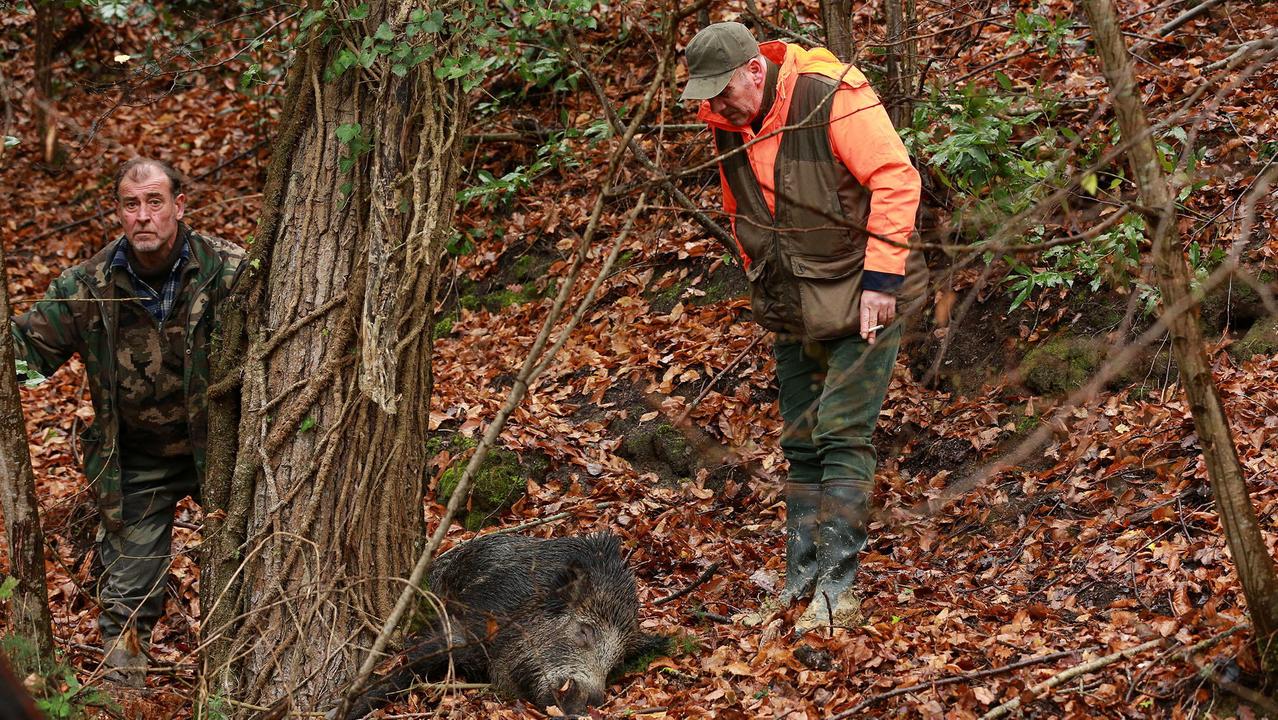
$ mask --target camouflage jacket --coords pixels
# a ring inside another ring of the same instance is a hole
[[[17,357],[47,376],[78,352],[84,363],[96,420],[80,434],[85,474],[97,494],[103,525],[114,531],[123,527],[122,506],[123,495],[120,433],[118,364],[129,349],[118,347],[120,301],[115,297],[117,284],[111,262],[121,240],[112,241],[86,262],[65,270],[50,286],[44,298],[10,324]],[[191,275],[181,289],[173,312],[185,315],[183,385],[192,453],[199,480],[204,478],[207,431],[207,391],[209,379],[209,343],[215,322],[215,309],[229,291],[245,252],[228,242],[199,235],[182,225],[180,229],[189,242]]]

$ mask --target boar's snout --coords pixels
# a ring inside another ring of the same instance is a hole
[[[585,713],[588,707],[599,706],[606,702],[606,696],[602,684],[583,678],[568,677],[556,686],[552,692],[554,705],[568,715],[580,715]]]

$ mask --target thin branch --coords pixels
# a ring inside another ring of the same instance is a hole
[[[1094,648],[1084,648],[1062,651],[1028,658],[1003,666],[965,673],[923,682],[875,695],[863,700],[851,708],[832,716],[827,720],[841,720],[856,715],[866,708],[878,702],[901,695],[951,684],[966,682],[1006,673],[1026,667],[1058,660],[1074,656]]]
[[[1119,661],[1153,648],[1163,643],[1163,638],[1157,638],[1133,647],[1077,665],[1059,673],[1027,689],[1017,697],[994,708],[981,717],[981,720],[996,720],[1021,707],[1023,698],[1036,698],[1045,694],[1054,688],[1078,676],[1093,672]]]
[[[689,415],[709,393],[723,376],[752,351],[764,338],[771,334],[766,332],[756,336],[754,340],[723,368],[721,369],[675,421],[676,426],[682,425]]]
[[[493,530],[481,535],[493,535],[514,533],[574,516],[579,509],[564,511],[513,526]],[[590,506],[595,509],[600,509],[616,505],[617,501],[603,501]]]
[[[658,606],[666,604],[689,594],[698,587],[706,582],[716,573],[720,566],[718,562],[713,562],[693,581],[683,588],[665,597],[659,599],[654,602],[654,605]]]
[[[1165,24],[1154,32],[1156,36],[1165,36],[1220,4],[1224,0],[1205,0],[1205,1],[1190,9]]]

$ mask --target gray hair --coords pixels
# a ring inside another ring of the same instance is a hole
[[[118,199],[120,186],[123,180],[138,181],[144,174],[144,169],[149,168],[160,169],[169,180],[172,196],[175,197],[182,192],[185,176],[168,163],[163,161],[144,157],[135,157],[122,164],[116,173],[114,180],[114,193]]]

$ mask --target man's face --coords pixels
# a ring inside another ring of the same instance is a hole
[[[134,252],[142,254],[166,254],[172,249],[177,233],[179,221],[184,215],[185,194],[172,195],[171,184],[164,172],[158,168],[150,166],[142,166],[135,179],[127,176],[120,181],[118,203],[118,216]]]
[[[763,101],[763,87],[765,74],[761,63],[756,59],[752,59],[736,71],[723,91],[709,101],[710,109],[735,126],[744,126],[749,124],[759,112]]]

